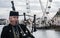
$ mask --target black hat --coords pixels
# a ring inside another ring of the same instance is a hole
[[[9,17],[10,16],[19,16],[19,12],[14,11],[10,11]]]

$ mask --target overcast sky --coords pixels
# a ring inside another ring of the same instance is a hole
[[[12,10],[11,5],[11,0],[0,0],[0,18],[8,18],[10,10]],[[33,16],[35,13],[37,16],[38,17],[42,17],[42,13],[43,15],[41,8],[41,4],[40,6],[39,0],[28,0],[30,5],[30,13],[29,14]],[[52,3],[48,2],[50,3],[47,5],[51,5],[51,9],[49,11],[50,13],[48,15],[49,18],[51,18],[57,13],[58,9],[59,7],[60,9],[60,0],[52,0]],[[15,4],[16,11],[20,11],[19,12],[21,15],[22,13],[27,11],[26,8],[26,0],[13,0]],[[41,0],[42,2],[43,7],[44,6],[45,9],[47,1],[48,0]]]

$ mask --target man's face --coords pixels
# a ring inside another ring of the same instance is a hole
[[[10,24],[14,25],[13,26],[17,24],[18,22],[18,16],[10,16],[9,18]]]

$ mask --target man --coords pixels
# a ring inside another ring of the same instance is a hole
[[[31,37],[29,38],[34,38],[32,34],[31,36],[31,34],[27,28],[26,29],[26,25],[20,24],[18,22],[19,20],[18,19],[19,13],[14,11],[10,11],[9,19],[10,23],[6,26],[4,27],[1,34],[1,38],[26,38]]]

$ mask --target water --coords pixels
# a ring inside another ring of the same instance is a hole
[[[60,31],[50,30],[38,30],[35,32],[33,32],[33,34],[35,37],[36,38],[60,38]],[[3,25],[2,28],[0,25],[0,35],[1,33]]]
[[[60,38],[60,31],[50,30],[39,30],[35,32],[32,34],[36,37],[34,38]]]

